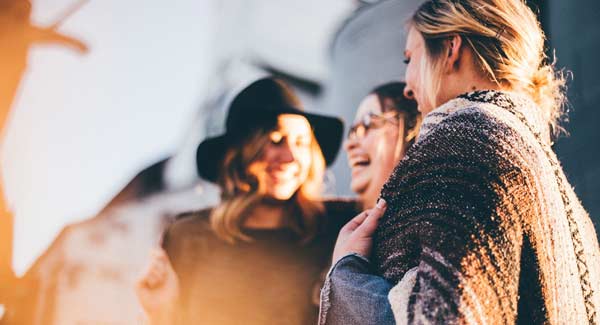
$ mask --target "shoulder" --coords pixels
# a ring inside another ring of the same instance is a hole
[[[187,258],[191,257],[192,259],[197,258],[205,252],[210,250],[209,246],[218,241],[214,232],[212,231],[209,218],[211,209],[185,213],[176,216],[174,221],[166,228],[163,234],[161,245],[166,251],[172,261],[175,265],[177,269],[181,267],[182,263],[186,263]]]
[[[470,103],[457,110],[448,112],[431,112],[439,116],[426,117],[427,119],[438,118],[426,131],[413,147],[409,149],[405,157],[397,166],[383,188],[382,193],[386,197],[394,192],[401,192],[403,196],[419,193],[423,195],[449,195],[448,191],[440,191],[440,189],[459,184],[465,185],[469,184],[473,188],[479,188],[484,184],[494,184],[504,180],[503,175],[516,175],[515,171],[527,169],[522,158],[530,156],[524,152],[529,146],[519,134],[509,125],[504,117],[483,104],[477,103]],[[438,115],[446,113],[443,117]]]
[[[432,136],[441,137],[475,135],[483,139],[491,137],[489,136],[501,135],[510,129],[507,123],[500,117],[487,109],[481,105],[473,102],[471,105],[464,107],[459,110],[446,114],[433,126],[431,128],[424,138]]]
[[[359,213],[361,212],[360,204],[355,199],[349,199],[337,198],[335,199],[327,199],[323,201],[324,207],[325,209],[323,218],[326,230],[334,232],[335,234],[350,220]]]
[[[177,215],[172,223],[166,228],[166,235],[176,237],[191,235],[196,235],[211,232],[210,223],[210,215],[213,209],[211,208],[201,210],[188,212]]]
[[[190,211],[179,214],[175,216],[175,222],[179,221],[188,222],[191,220],[198,221],[202,220],[203,219],[207,219],[210,215],[213,209],[214,208],[205,208],[207,209],[203,209],[194,211]]]
[[[460,139],[470,145],[477,144],[482,146],[504,144],[515,141],[522,142],[520,146],[507,146],[511,148],[523,148],[539,142],[533,136],[539,136],[543,140],[548,140],[548,130],[540,120],[539,109],[527,98],[513,94],[491,91],[481,91],[459,96],[436,109],[425,116],[417,143],[422,142],[446,142],[448,146],[465,147],[460,143],[456,143],[456,139]]]
[[[408,151],[405,160],[418,164],[428,163],[435,166],[457,160],[464,163],[473,162],[484,162],[491,167],[513,159],[518,152],[530,146],[529,142],[522,137],[511,124],[506,112],[502,113],[476,103],[471,104],[456,111],[448,113],[441,117],[439,112],[433,112],[439,119],[429,125],[425,125],[426,129],[415,145]],[[435,115],[426,119],[435,119]]]
[[[343,215],[347,214],[354,215],[360,211],[360,205],[357,201],[353,199],[335,198],[334,199],[330,198],[323,201],[324,206],[326,215]]]

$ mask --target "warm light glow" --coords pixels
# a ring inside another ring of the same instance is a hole
[[[88,55],[80,55],[71,49],[54,45],[35,45],[30,49],[27,69],[21,81],[1,147],[0,162],[9,201],[15,212],[15,250],[13,264],[17,273],[22,274],[66,224],[91,217],[141,169],[170,153],[178,146],[188,130],[190,120],[196,113],[205,83],[211,73],[211,50],[214,14],[211,2],[195,1],[181,1],[175,6],[166,6],[161,1],[89,1],[58,28],[63,34],[76,36],[90,46]],[[50,23],[75,1],[41,1],[33,1],[32,21],[42,27]]]

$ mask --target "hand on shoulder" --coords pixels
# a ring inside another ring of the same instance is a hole
[[[333,264],[346,255],[353,253],[366,257],[370,255],[372,247],[372,236],[376,229],[379,221],[387,207],[386,201],[380,198],[375,208],[366,210],[359,214],[351,220],[341,229],[335,246],[332,260]]]

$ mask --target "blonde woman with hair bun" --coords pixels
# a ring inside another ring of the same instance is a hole
[[[561,130],[559,124],[565,99],[563,77],[544,53],[544,35],[534,13],[522,0],[428,0],[420,6],[409,21],[405,57],[407,65],[405,95],[415,99],[424,118],[418,139],[395,169],[382,190],[380,204],[342,228],[334,252],[333,263],[321,295],[320,324],[515,324],[600,324],[600,250],[594,226],[569,183],[551,146],[553,137]]]

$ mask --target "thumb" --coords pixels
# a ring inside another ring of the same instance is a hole
[[[371,210],[365,210],[359,214],[352,219],[345,225],[342,228],[340,232],[351,232],[358,228],[365,220],[368,216]]]
[[[367,217],[362,224],[358,227],[356,231],[358,236],[363,237],[370,237],[375,231],[378,225],[378,221],[383,215],[387,207],[387,202],[383,199],[379,199],[375,208],[373,208]]]

